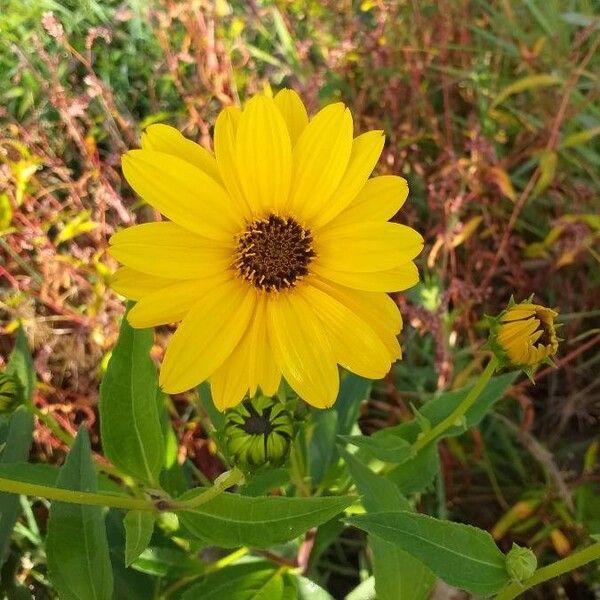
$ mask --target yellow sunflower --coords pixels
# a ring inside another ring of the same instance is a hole
[[[383,132],[371,131],[354,138],[351,112],[341,103],[328,105],[310,119],[297,93],[284,89],[273,98],[257,94],[243,108],[227,107],[220,113],[214,129],[214,154],[184,137],[176,129],[163,125],[149,126],[142,139],[142,149],[125,153],[122,163],[124,175],[134,190],[169,220],[138,225],[116,233],[111,239],[110,254],[124,265],[116,272],[112,287],[121,294],[138,302],[127,316],[132,326],[141,328],[181,321],[166,350],[160,374],[160,386],[166,393],[179,393],[209,379],[215,404],[221,410],[235,405],[259,388],[266,395],[274,394],[283,376],[300,397],[315,407],[329,407],[335,402],[339,385],[338,365],[373,380],[384,376],[401,352],[396,336],[403,324],[397,306],[385,292],[407,289],[418,281],[418,270],[412,261],[422,249],[423,238],[412,228],[387,221],[399,210],[409,193],[405,179],[394,176],[369,177],[384,146]]]
[[[496,335],[497,342],[513,365],[523,367],[536,365],[541,362],[556,354],[558,347],[558,341],[554,321],[558,313],[550,308],[528,302],[511,305],[499,318],[500,323]]]

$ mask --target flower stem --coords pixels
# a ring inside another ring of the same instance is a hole
[[[573,553],[565,558],[537,570],[534,575],[522,582],[513,582],[500,591],[495,600],[512,600],[528,589],[543,582],[547,581],[585,565],[592,561],[600,559],[600,542],[597,542],[586,548]]]
[[[4,478],[0,478],[0,492],[7,492],[15,494],[31,496],[42,497],[52,500],[71,503],[128,509],[132,509],[153,511],[157,509],[152,501],[142,498],[137,498],[126,496],[78,491],[71,490],[36,484]]]
[[[222,474],[216,479],[212,487],[195,497],[184,500],[170,502],[170,510],[189,510],[197,507],[213,499],[235,484],[243,482],[244,476],[242,472],[237,468],[233,469]]]
[[[499,363],[497,358],[493,356],[488,363],[485,369],[481,374],[475,385],[469,392],[462,402],[453,410],[451,414],[431,429],[425,432],[417,439],[413,445],[413,449],[417,452],[437,438],[444,432],[455,425],[458,420],[462,418],[475,402],[491,378]]]

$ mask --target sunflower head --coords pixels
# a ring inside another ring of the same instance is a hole
[[[503,364],[515,366],[524,370],[529,373],[538,365],[544,361],[552,364],[551,359],[557,352],[559,339],[556,334],[555,318],[559,314],[552,309],[532,303],[530,299],[520,303],[516,303],[511,299],[508,307],[497,317],[491,319],[490,346]]]
[[[286,409],[283,403],[276,398],[270,398],[262,395],[245,401],[234,409],[227,411],[225,425],[223,433],[227,453],[232,464],[245,471],[252,471],[261,467],[270,466],[274,467],[282,465],[287,459],[294,435],[294,422],[292,416]]]
[[[225,107],[215,120],[213,152],[185,138],[174,128],[161,124],[150,125],[142,135],[141,149],[128,151],[122,159],[123,174],[135,192],[165,217],[163,221],[133,226],[112,235],[109,253],[123,265],[114,276],[112,288],[136,303],[126,316],[133,328],[179,323],[164,355],[159,386],[167,393],[181,393],[208,379],[217,409],[225,411],[260,390],[268,396],[275,394],[283,377],[302,400],[323,409],[335,403],[339,387],[339,366],[369,379],[383,378],[401,354],[397,337],[403,324],[397,306],[387,293],[411,288],[419,279],[414,261],[424,245],[421,235],[406,225],[390,221],[409,195],[406,180],[394,175],[371,176],[384,146],[383,131],[369,131],[355,136],[352,115],[344,103],[329,104],[311,118],[297,93],[284,89],[273,97],[261,93],[249,99],[242,108]]]

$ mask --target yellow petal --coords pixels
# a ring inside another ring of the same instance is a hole
[[[244,360],[245,354],[239,351],[243,342],[240,343],[225,361],[210,377],[211,393],[214,404],[220,412],[233,407],[240,403],[244,398],[248,390],[248,384],[246,374],[244,370]]]
[[[233,279],[208,292],[187,314],[170,341],[164,357],[159,379],[160,387],[167,393],[179,393],[194,387],[212,375],[231,353],[245,331],[255,306],[255,293],[250,287],[243,283]]]
[[[400,224],[388,222],[369,222],[360,224],[331,226],[321,230],[315,237],[314,246],[317,257],[313,263],[329,269],[354,272],[369,272],[389,270],[401,264],[407,263],[419,254],[423,246],[423,238],[418,232],[411,228]]]
[[[390,361],[401,357],[401,350],[396,335],[402,330],[402,320],[400,312],[396,304],[391,297],[384,293],[354,290],[314,278],[312,282],[314,286],[329,294],[347,307],[372,328],[379,336],[386,346],[390,355]]]
[[[404,178],[396,176],[379,176],[368,180],[358,194],[345,210],[332,221],[332,225],[368,222],[369,221],[387,221],[398,212],[408,197],[408,184]]]
[[[498,340],[504,347],[514,341],[522,341],[526,342],[529,336],[535,332],[540,325],[540,321],[531,317],[530,319],[507,323],[502,325],[498,334]]]
[[[534,315],[535,313],[535,308],[531,307],[532,308],[522,307],[520,306],[511,308],[501,319],[502,322],[509,322],[526,319]]]
[[[312,222],[313,227],[320,227],[329,222],[346,208],[363,188],[374,168],[382,151],[385,139],[382,131],[374,130],[363,134],[354,139],[348,166],[340,184],[330,199],[322,208]]]
[[[311,266],[312,271],[325,279],[350,288],[373,292],[386,292],[401,291],[410,288],[419,282],[419,274],[416,266],[413,262],[409,262],[386,271],[366,272],[353,272],[332,270],[318,265]]]
[[[207,174],[178,157],[165,153],[146,150],[134,150],[126,153],[122,160],[122,166],[125,177],[135,191],[146,201],[168,218],[189,230],[215,240],[229,240],[243,226],[243,217],[235,207],[225,190]]]
[[[215,157],[210,152],[198,144],[186,138],[176,129],[164,124],[153,124],[146,128],[142,136],[141,143],[142,149],[166,153],[176,156],[199,168],[220,184],[221,181]]]
[[[303,297],[309,306],[313,306],[329,340],[338,363],[348,370],[361,376],[372,379],[382,379],[389,370],[391,362],[391,357],[384,343],[372,328],[345,305],[332,296],[317,288],[309,285],[297,287],[297,293]]]
[[[281,113],[286,123],[290,137],[292,146],[294,146],[302,132],[308,123],[308,115],[305,107],[300,97],[295,91],[288,89],[283,89],[275,95],[274,100],[275,104]]]
[[[276,362],[288,383],[304,401],[318,408],[327,408],[335,402],[339,387],[339,376],[335,358],[330,343],[314,310],[302,297],[295,293],[281,293],[276,295],[269,295],[268,299],[267,313],[269,321],[269,341],[272,346]]]
[[[288,198],[292,166],[292,155],[290,137],[284,120],[272,99],[258,94],[248,101],[241,115],[236,137],[236,162],[242,190],[247,201],[256,216],[264,216],[270,213],[280,213]]]
[[[250,395],[254,395],[259,385],[265,395],[273,395],[277,390],[281,375],[273,360],[273,354],[267,343],[267,325],[265,317],[266,301],[264,295],[257,295],[255,310],[244,335],[230,356],[225,362],[211,377],[211,386],[214,403],[221,410],[237,405],[249,390]]]
[[[410,288],[417,284],[419,280],[419,274],[418,269],[413,262],[409,262],[384,271],[364,272],[358,272],[340,271],[314,266],[313,272],[330,281],[349,288],[371,292],[396,292],[405,290]]]
[[[244,196],[241,185],[235,159],[236,153],[236,136],[242,112],[238,107],[230,106],[221,111],[216,121],[214,131],[214,144],[217,163],[221,178],[229,194],[235,201],[239,209],[248,221],[252,217],[249,205]]]
[[[346,170],[352,149],[353,122],[349,111],[341,102],[323,108],[305,128],[293,150],[293,168],[289,207],[291,213],[308,222],[315,218],[327,204],[330,198],[339,185]]]
[[[160,277],[175,279],[184,279],[199,278],[227,270],[233,262],[233,252],[232,248],[201,237],[171,222],[152,222],[128,228],[113,235],[110,240],[109,254],[126,266],[141,272]]]
[[[176,322],[182,320],[189,310],[209,291],[226,280],[225,276],[219,275],[201,280],[187,280],[179,281],[149,294],[140,299],[127,315],[127,319],[132,326],[138,328],[154,327],[160,325]]]
[[[112,275],[110,283],[111,288],[124,297],[134,300],[138,300],[142,297],[155,291],[177,282],[176,279],[153,276],[127,267],[121,267]]]
[[[281,377],[281,372],[275,362],[272,350],[268,340],[267,299],[264,294],[258,294],[257,306],[252,323],[247,332],[249,360],[246,370],[248,377],[248,384],[251,396],[255,393],[258,386],[265,395],[273,395],[278,389]]]

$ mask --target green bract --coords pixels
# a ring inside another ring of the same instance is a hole
[[[294,422],[291,415],[277,398],[271,398],[264,396],[258,396],[250,400],[247,400],[234,409],[227,412],[224,430],[225,444],[228,456],[233,464],[243,470],[254,470],[263,466],[280,466],[285,462],[288,456],[294,433]]]
[[[521,582],[533,575],[537,567],[537,559],[535,555],[530,549],[513,544],[511,549],[506,556],[506,569],[511,578],[515,581]]]

